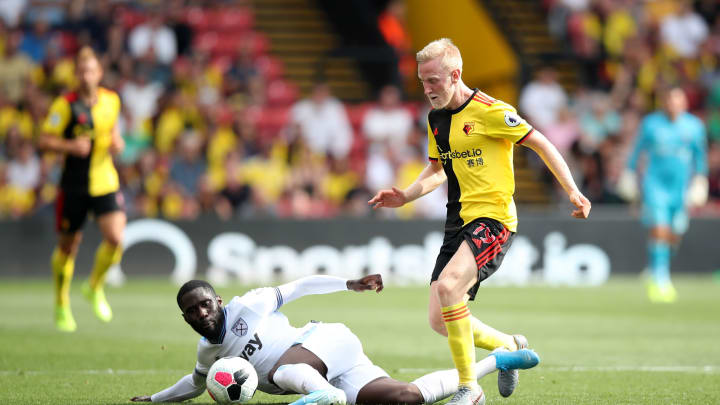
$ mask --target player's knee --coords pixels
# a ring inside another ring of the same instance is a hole
[[[402,404],[420,404],[424,403],[424,399],[421,393],[417,387],[411,384],[407,384],[402,387],[395,390],[392,394],[389,403]]]
[[[448,335],[447,334],[444,322],[439,311],[436,313],[430,313],[428,318],[430,327],[436,332],[444,336]]]
[[[111,232],[104,236],[104,238],[105,242],[113,247],[115,247],[119,246],[122,242],[123,236],[122,232]]]
[[[78,233],[69,236],[61,237],[57,247],[65,254],[71,256],[76,256],[82,237],[80,233]]]
[[[441,301],[447,301],[452,299],[457,293],[457,284],[453,278],[445,278],[437,281],[438,284],[437,289],[438,295]]]

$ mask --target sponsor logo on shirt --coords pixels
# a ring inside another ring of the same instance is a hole
[[[455,150],[447,152],[442,152],[438,147],[440,160],[461,159],[476,158],[482,156],[482,149],[478,148],[469,149],[461,152]]]
[[[261,342],[257,333],[255,333],[253,337],[244,348],[240,356],[241,357],[249,361],[249,357],[253,355],[257,351],[261,350],[263,346]]]

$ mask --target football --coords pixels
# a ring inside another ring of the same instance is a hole
[[[215,401],[220,404],[240,404],[249,401],[253,396],[256,390],[258,383],[258,377],[254,368],[249,362],[242,358],[238,357],[226,357],[218,360],[213,364],[208,373],[206,383],[208,392]]]

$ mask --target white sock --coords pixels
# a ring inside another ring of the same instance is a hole
[[[276,371],[273,377],[274,383],[283,390],[300,394],[308,394],[314,391],[324,389],[330,389],[334,388],[319,372],[308,364],[301,363],[299,364],[290,364],[280,366]]]
[[[447,370],[437,371],[423,376],[412,382],[418,387],[427,405],[444,399],[452,395],[458,390],[459,380],[457,370],[452,370]],[[476,378],[479,379],[497,370],[496,365],[496,360],[494,356],[489,356],[475,364]]]

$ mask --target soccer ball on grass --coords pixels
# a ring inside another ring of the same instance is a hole
[[[253,396],[256,390],[258,383],[258,377],[254,368],[249,362],[242,358],[238,357],[226,357],[218,360],[213,364],[208,373],[206,383],[208,392],[215,401],[220,404],[241,404],[250,400]]]

